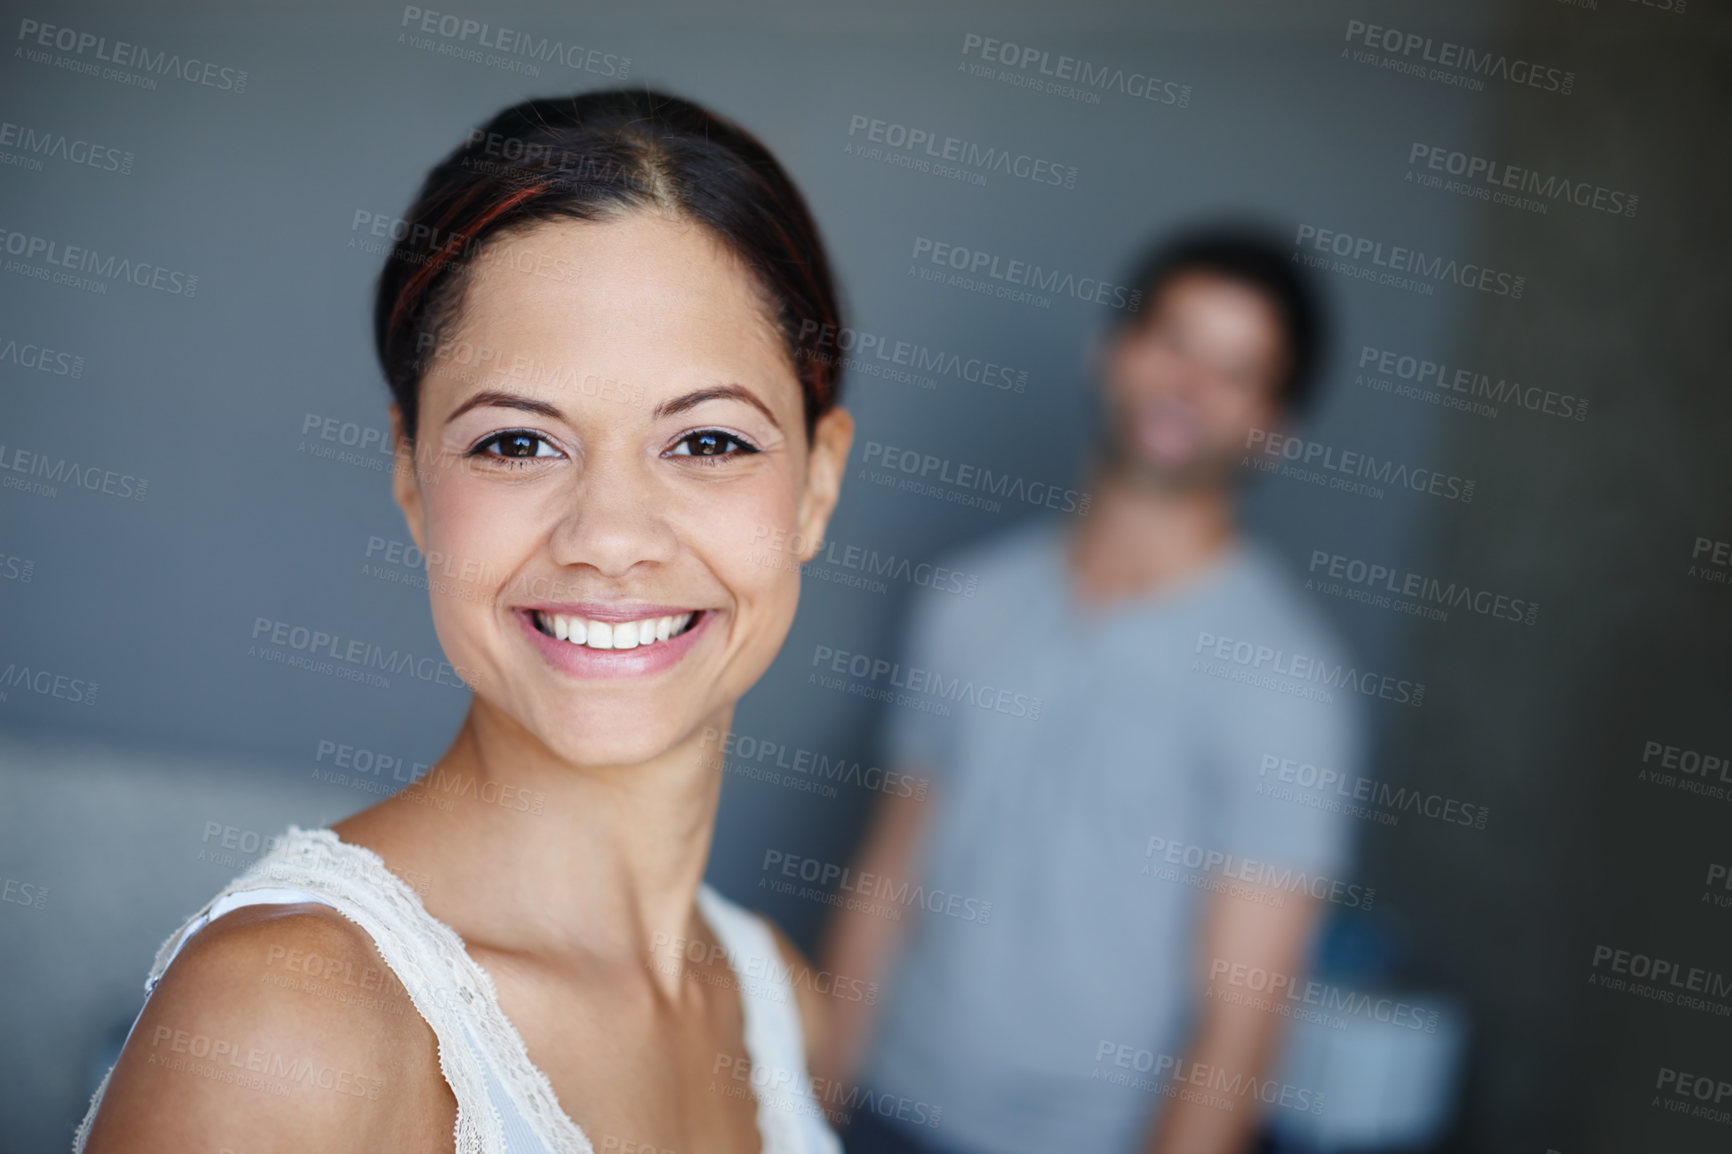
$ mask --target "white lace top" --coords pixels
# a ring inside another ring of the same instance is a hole
[[[248,905],[316,902],[331,906],[367,932],[437,1038],[440,1067],[457,1101],[456,1154],[593,1154],[595,1146],[558,1103],[546,1075],[530,1061],[520,1035],[501,1009],[490,975],[470,957],[457,933],[427,912],[416,892],[369,849],[340,841],[333,830],[292,827],[271,851],[231,882],[163,944],[145,984],[147,997],[184,944],[201,928],[231,910]],[[763,920],[704,885],[698,891],[699,910],[726,953],[741,991],[745,1049],[751,1065],[750,1078],[731,1084],[755,1094],[763,1154],[841,1154],[841,1147],[809,1087],[799,1009],[778,949]],[[113,1070],[98,1087],[74,1139],[73,1154],[80,1154]]]

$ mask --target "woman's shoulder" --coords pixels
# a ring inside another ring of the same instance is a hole
[[[322,1034],[335,1044],[352,1034],[378,1032],[357,1028],[364,1019],[355,1006],[335,994],[339,988],[384,991],[383,1005],[402,991],[385,992],[390,972],[369,934],[330,905],[310,901],[249,905],[229,911],[193,933],[164,970],[133,1033],[150,1044],[156,1040],[146,1027],[153,1023],[178,1030],[181,1016],[194,1023],[213,1024],[226,1012],[256,1024],[273,1015],[297,1024],[330,1028]],[[296,1027],[287,1033],[314,1034]],[[220,1038],[207,1032],[214,1045]]]
[[[332,908],[311,903],[248,906],[226,914],[194,934],[163,971],[109,1079],[86,1141],[87,1154],[116,1150],[143,1152],[285,1144],[320,1150],[390,1150],[414,1134],[423,1149],[449,1146],[455,1104],[441,1078],[434,1034],[391,980],[388,968],[368,935]]]

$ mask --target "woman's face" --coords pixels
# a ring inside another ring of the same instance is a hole
[[[797,561],[814,553],[836,499],[853,428],[846,413],[834,409],[806,443],[800,381],[747,271],[701,225],[640,211],[606,222],[546,222],[498,239],[470,271],[460,314],[435,351],[422,381],[414,469],[398,468],[395,493],[427,562],[434,626],[447,657],[473,683],[481,706],[505,715],[564,760],[593,765],[640,764],[719,722],[772,662],[791,624],[800,590]],[[764,547],[790,539],[809,543],[799,559]]]

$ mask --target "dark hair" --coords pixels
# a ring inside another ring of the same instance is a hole
[[[647,89],[615,89],[520,103],[497,114],[429,172],[409,212],[379,278],[374,311],[375,350],[412,442],[416,427],[419,385],[441,333],[459,313],[468,266],[480,256],[487,241],[508,229],[558,219],[604,220],[634,209],[666,209],[702,224],[746,265],[762,293],[801,383],[807,436],[840,395],[840,361],[820,351],[822,338],[842,327],[834,284],[818,230],[799,191],[765,146],[743,128],[687,100]]]
[[[1141,311],[1118,318],[1118,329],[1132,326],[1149,311],[1157,294],[1180,275],[1198,272],[1219,275],[1257,290],[1275,307],[1281,321],[1289,368],[1280,383],[1278,395],[1289,412],[1301,412],[1314,399],[1316,370],[1322,355],[1325,336],[1320,293],[1302,267],[1292,261],[1290,246],[1283,245],[1274,234],[1254,225],[1215,224],[1191,228],[1172,238],[1162,238],[1143,251],[1123,283],[1141,291]]]

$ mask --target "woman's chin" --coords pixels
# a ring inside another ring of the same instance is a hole
[[[607,767],[642,765],[668,753],[678,738],[673,733],[647,732],[640,722],[634,732],[610,732],[620,727],[618,722],[581,721],[560,727],[556,732],[539,734],[542,744],[562,762],[579,767]]]

